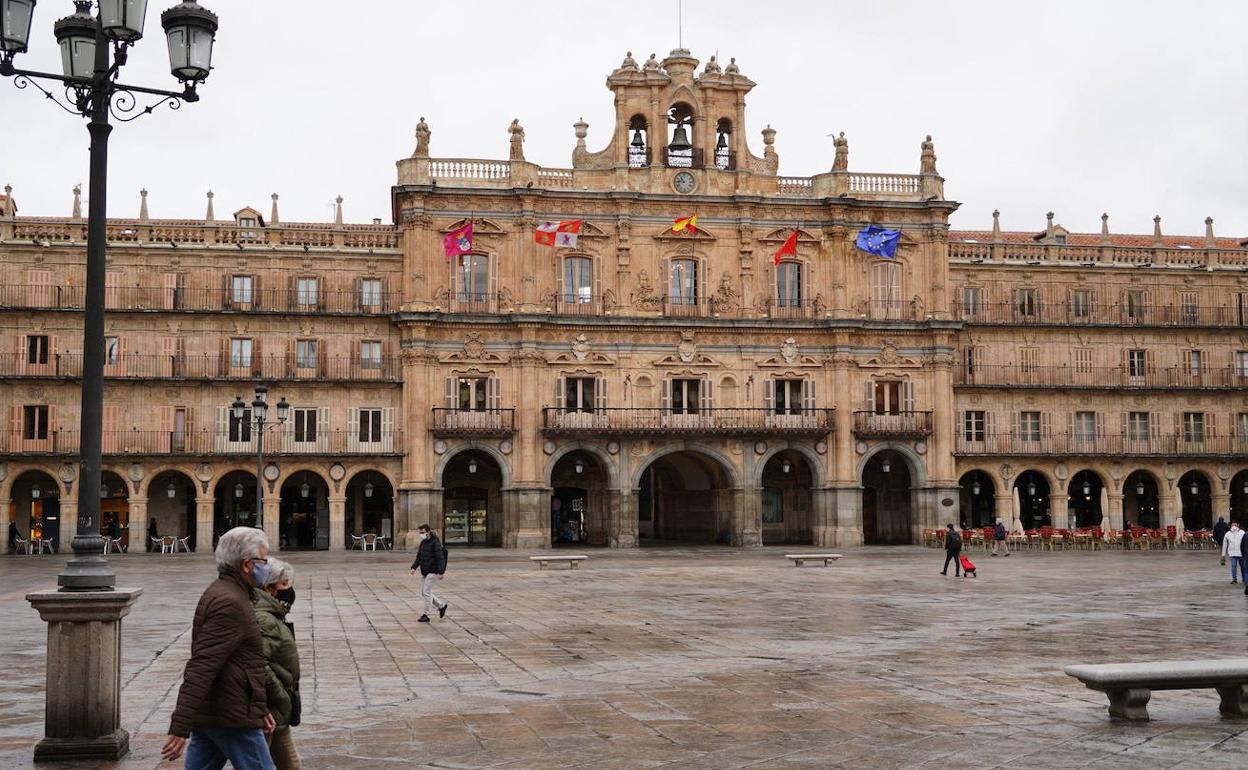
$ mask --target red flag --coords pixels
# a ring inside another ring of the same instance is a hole
[[[796,257],[797,253],[796,246],[799,231],[795,229],[793,232],[774,255],[774,264],[778,266],[783,256],[791,256]]]
[[[471,252],[473,248],[473,222],[469,221],[462,226],[451,231],[444,236],[443,241],[444,251],[448,260],[452,257]]]

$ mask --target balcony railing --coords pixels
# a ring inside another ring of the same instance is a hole
[[[363,359],[353,356],[320,358],[306,361],[286,355],[260,356],[236,359],[227,354],[181,355],[168,356],[156,354],[123,354],[104,366],[104,376],[108,379],[138,379],[243,380],[255,379],[368,382],[372,381],[399,382],[402,375],[401,358],[386,355],[376,359]],[[46,363],[29,363],[25,353],[0,354],[0,378],[76,378],[82,375],[82,353],[61,353],[48,356]]]
[[[1134,305],[1116,304],[1106,305],[1059,302],[1019,302],[967,303],[955,302],[952,311],[956,319],[968,323],[1024,325],[1095,326],[1225,327],[1248,327],[1248,310],[1229,306],[1212,306]]]
[[[1138,373],[1126,367],[1029,366],[1025,365],[987,365],[977,364],[972,367],[962,366],[956,368],[954,384],[960,386],[997,386],[1027,388],[1059,388],[1120,389],[1124,388],[1167,389],[1235,389],[1248,387],[1248,370],[1230,367],[1220,368],[1203,368],[1195,372],[1189,367],[1176,367],[1164,369],[1148,369]]]
[[[224,287],[206,288],[180,288],[112,286],[106,288],[106,308],[110,310],[158,312],[238,312],[296,314],[381,315],[396,311],[400,299],[395,292],[365,292],[349,290],[322,290],[311,292],[286,289],[264,288],[237,293]],[[0,286],[0,309],[40,309],[81,310],[84,306],[83,286],[79,285],[33,285],[14,284]]]
[[[918,319],[920,313],[917,305],[911,301],[899,300],[869,300],[863,304],[864,315],[871,320],[883,320],[914,321]]]
[[[737,436],[786,435],[822,436],[832,431],[834,410],[830,408],[792,410],[781,414],[762,408],[712,408],[686,412],[654,407],[632,408],[609,407],[588,412],[547,407],[543,409],[543,431],[549,435],[600,434],[643,436],[652,435],[695,434]]]
[[[892,437],[916,437],[927,436],[932,433],[932,411],[904,411],[893,413],[879,413],[872,411],[854,411],[854,433],[861,437],[887,438]]]
[[[991,455],[1160,456],[1240,456],[1248,454],[1248,435],[1213,436],[1158,435],[1140,438],[1122,434],[1089,435],[1060,433],[1027,435],[1014,433],[980,433],[969,436],[961,432],[957,437],[956,454],[969,456]]]
[[[503,437],[512,435],[515,431],[514,408],[500,408],[480,410],[465,410],[445,408],[434,408],[430,429],[435,436],[444,437]]]
[[[255,455],[257,446],[254,434],[249,434],[247,440],[205,429],[180,432],[134,430],[103,431],[102,450],[105,456],[185,455],[192,456],[219,455]],[[293,425],[288,424],[279,431],[271,431],[265,436],[264,450],[267,455],[370,455],[403,453],[401,431],[383,431],[379,434],[361,434],[357,431],[333,430],[297,435]],[[21,432],[7,431],[5,452],[12,455],[38,455],[73,456],[79,452],[79,432],[75,430],[54,430],[42,438],[26,438]]]
[[[301,223],[270,224],[265,227],[240,227],[232,222],[215,222],[195,220],[109,220],[106,227],[106,238],[109,243],[169,243],[199,246],[246,244],[285,247],[308,247],[398,250],[399,229],[392,225]],[[59,243],[85,243],[87,238],[87,222],[82,219],[46,217],[22,218],[0,223],[0,235],[8,237],[4,230],[11,226],[13,238],[17,241]]]
[[[674,151],[667,147],[663,147],[664,164],[671,168],[703,168],[705,164],[703,148],[695,147],[685,151]]]
[[[1132,266],[1153,264],[1192,267],[1248,267],[1248,250],[1243,249],[1144,247],[1132,247],[1112,245],[1063,245],[1059,244],[970,242],[952,239],[949,244],[950,260],[976,262],[991,259],[1007,263],[1092,265],[1097,264]]]
[[[822,308],[812,300],[802,299],[778,299],[773,297],[768,302],[768,317],[775,319],[810,319],[820,317]]]

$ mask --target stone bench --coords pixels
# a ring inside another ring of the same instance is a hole
[[[1105,692],[1109,701],[1108,710],[1111,716],[1134,721],[1148,721],[1147,704],[1154,690],[1215,689],[1221,697],[1220,711],[1223,715],[1235,717],[1248,716],[1248,657],[1209,661],[1166,661],[1112,664],[1086,664],[1066,666],[1065,673],[1083,682],[1089,689]]]
[[[577,569],[580,562],[589,558],[585,555],[545,555],[543,556],[531,556],[530,560],[538,563],[540,569],[545,569],[552,562],[558,563],[565,562],[569,563],[571,569]]]
[[[786,554],[785,558],[793,561],[795,567],[800,566],[806,561],[823,561],[825,567],[838,559],[842,558],[842,554]]]

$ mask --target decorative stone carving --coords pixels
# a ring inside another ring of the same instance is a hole
[[[1059,463],[1054,466],[1054,474],[1059,481],[1063,481],[1069,476],[1069,470],[1065,463]]]
[[[856,441],[854,448],[856,453],[860,455],[865,454],[868,450],[868,444],[863,441]]]
[[[716,55],[712,55],[706,63],[704,67],[704,74],[718,74],[722,72],[721,66],[718,64]]]
[[[926,441],[916,441],[914,448],[916,453],[920,455],[926,454],[928,449]]]
[[[4,461],[0,461],[0,482],[4,481],[7,477],[7,465]]]
[[[633,56],[631,51],[628,51],[618,70],[631,71],[635,72],[640,70]]]
[[[543,452],[548,455],[552,455],[557,449],[556,443],[550,440],[546,440],[543,444]]]
[[[842,130],[834,141],[835,154],[834,161],[832,168],[832,172],[843,172],[848,170],[848,142]]]
[[[589,354],[592,348],[585,334],[579,334],[575,339],[572,346],[573,354],[577,361],[584,361]]]
[[[437,357],[434,351],[424,348],[403,348],[400,355],[403,365],[429,365],[437,362]]]
[[[660,65],[654,53],[653,52],[643,65],[644,70],[649,71],[657,71],[660,69]]]
[[[768,444],[764,441],[755,441],[753,449],[755,453],[760,456],[765,454],[768,449]]]
[[[501,287],[499,291],[499,300],[500,308],[509,308],[514,307],[514,296],[509,287]]]
[[[432,447],[434,452],[439,455],[445,454],[448,447],[446,441],[439,439],[434,441]]]
[[[820,440],[815,443],[814,447],[815,451],[819,454],[826,454],[828,447],[826,441]]]
[[[608,313],[618,306],[617,300],[615,292],[609,288],[604,291],[602,299],[602,306],[604,313]]]
[[[638,275],[638,286],[633,295],[633,306],[642,310],[659,310],[663,299],[655,292],[647,271],[643,269]]]
[[[931,135],[927,135],[921,146],[921,159],[920,174],[926,174],[937,175],[936,160],[937,160]]]
[[[140,482],[145,478],[145,470],[142,465],[138,463],[133,463],[128,469],[128,478],[137,485]]]
[[[718,287],[715,294],[711,299],[712,312],[721,313],[727,312],[736,307],[738,296],[739,296],[732,284],[732,277],[726,272],[721,275]]]
[[[517,117],[511,123],[508,128],[508,132],[510,136],[510,153],[509,158],[513,161],[524,161],[523,145],[525,134],[524,130]]]
[[[464,357],[473,360],[477,360],[481,359],[485,351],[485,345],[479,333],[469,333],[464,344]]]
[[[417,142],[413,157],[429,157],[429,145],[431,134],[430,129],[423,116],[420,118],[415,130],[416,142]]]
[[[694,330],[688,329],[681,332],[681,340],[677,347],[679,357],[681,362],[686,363],[693,363],[697,354],[697,347],[694,338]]]
[[[793,364],[796,360],[798,356],[799,350],[798,346],[794,338],[790,337],[784,340],[781,344],[780,349],[781,356],[786,364]]]
[[[499,450],[502,454],[506,455],[510,455],[514,449],[512,441],[508,440],[502,440],[499,444]]]
[[[329,469],[329,477],[335,482],[339,482],[346,476],[346,468],[340,463],[333,463]]]
[[[77,469],[74,464],[66,462],[59,467],[57,475],[60,480],[65,483],[69,483],[76,479],[77,473]]]
[[[211,465],[206,463],[202,463],[196,468],[195,472],[196,478],[200,481],[206,483],[212,479],[213,475],[213,469]]]
[[[1009,464],[1002,464],[1000,467],[999,472],[1003,480],[1007,481],[1013,476],[1013,467]]]
[[[620,447],[619,443],[615,441],[609,441],[606,446],[606,450],[609,454],[614,455],[618,454]]]

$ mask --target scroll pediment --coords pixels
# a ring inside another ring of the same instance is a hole
[[[662,357],[652,362],[652,366],[686,366],[709,367],[719,367],[721,364],[709,356],[704,354],[696,353],[688,357],[678,353]]]
[[[810,356],[801,355],[791,360],[787,360],[780,356],[773,357],[756,363],[756,366],[760,368],[807,368],[820,367],[824,364],[819,360]]]
[[[671,225],[669,224],[651,236],[656,240],[670,241],[701,242],[711,242],[716,240],[716,236],[708,232],[700,225],[695,233],[688,233],[687,231],[675,232],[671,232]]]
[[[484,352],[479,355],[475,356],[470,355],[464,352],[456,352],[439,356],[438,361],[441,363],[471,363],[494,364],[503,364],[508,363],[509,359],[507,356],[491,352]]]
[[[586,354],[583,358],[571,353],[560,353],[548,358],[547,363],[553,365],[599,365],[612,366],[616,364],[616,360],[602,353],[591,352]]]
[[[773,230],[766,235],[759,238],[760,242],[774,242],[781,243],[787,240],[793,232],[793,228],[787,227]],[[804,229],[798,228],[798,236],[797,241],[800,243],[811,243],[818,244],[820,239]]]
[[[473,235],[504,235],[508,232],[494,220],[481,218],[473,218]],[[462,218],[441,229],[440,232],[445,234],[464,226],[468,223],[468,218]]]
[[[865,362],[861,362],[859,366],[865,368],[893,367],[898,368],[919,368],[922,364],[914,359],[901,355],[898,351],[895,340],[887,338],[882,341],[880,352],[870,358]]]
[[[579,233],[580,237],[599,238],[604,238],[609,237],[609,233],[588,220],[583,220]]]

